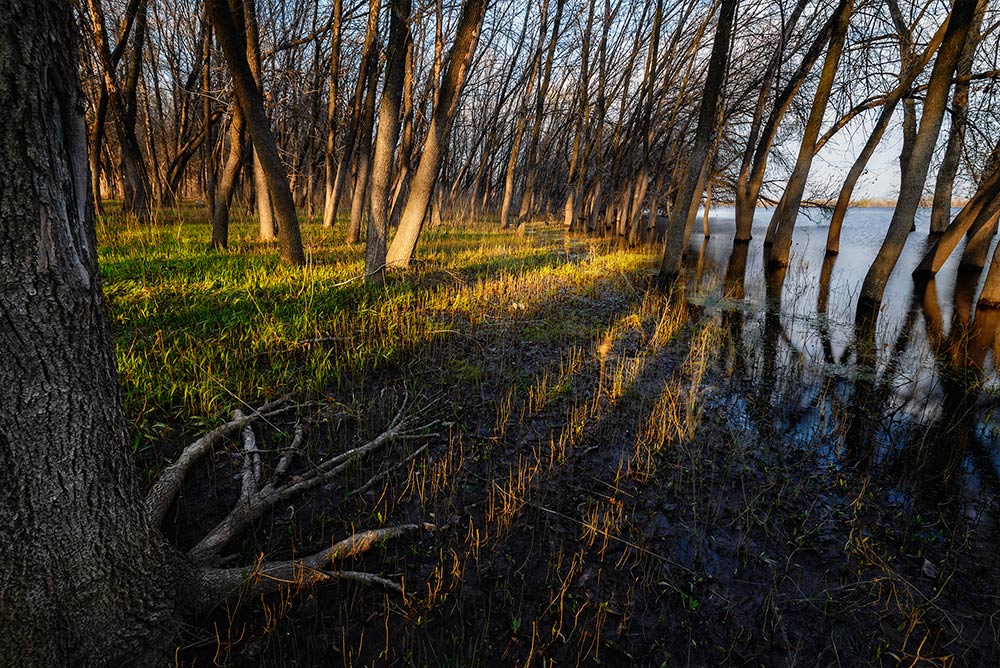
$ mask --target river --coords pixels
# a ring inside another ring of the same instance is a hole
[[[731,422],[759,435],[763,427],[790,443],[821,449],[824,462],[878,467],[890,486],[898,487],[901,502],[910,503],[918,489],[937,488],[936,501],[957,500],[967,518],[978,519],[995,502],[983,503],[986,487],[992,500],[1000,490],[1000,467],[997,399],[1000,389],[994,359],[998,315],[992,312],[975,313],[975,298],[986,272],[959,271],[960,246],[931,282],[918,285],[910,276],[928,244],[929,209],[922,209],[885,293],[876,329],[860,336],[854,327],[854,313],[862,281],[879,248],[892,215],[891,208],[854,208],[845,217],[839,256],[825,258],[828,214],[813,211],[803,215],[795,230],[791,261],[786,273],[766,280],[763,265],[763,240],[772,209],[757,209],[751,243],[734,251],[734,209],[719,206],[710,211],[710,239],[701,235],[701,214],[689,249],[689,301],[722,317],[732,350],[725,373],[731,378],[730,389],[718,405]]]

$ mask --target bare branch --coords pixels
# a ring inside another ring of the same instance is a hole
[[[154,526],[160,525],[166,512],[179,490],[187,473],[195,463],[225,437],[263,417],[269,417],[292,407],[282,405],[288,398],[282,398],[266,403],[249,415],[239,417],[203,435],[184,449],[175,461],[162,472],[148,493],[146,499],[146,509],[148,517]]]
[[[369,442],[323,461],[303,476],[294,477],[284,484],[275,478],[252,495],[241,497],[231,512],[188,552],[189,557],[198,562],[209,562],[217,558],[221,549],[232,540],[246,531],[252,523],[281,503],[335,477],[358,459],[394,441],[433,436],[425,432],[438,421],[416,426],[403,415],[407,406],[406,401],[385,430]],[[283,473],[289,464],[279,461],[274,473]]]

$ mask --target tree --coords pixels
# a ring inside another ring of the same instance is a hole
[[[325,195],[323,219],[323,228],[332,229],[336,214],[334,207],[334,193],[336,177],[336,154],[338,129],[337,108],[339,93],[340,60],[343,7],[343,0],[334,0],[332,20],[332,36],[329,93],[326,121],[327,131],[324,157],[325,189]]]
[[[290,263],[300,265],[305,262],[295,207],[284,168],[264,108],[263,99],[247,59],[247,47],[240,38],[240,33],[234,20],[233,13],[225,0],[207,0],[207,9],[233,79],[234,96],[241,109],[246,126],[266,179],[267,188],[277,219],[281,258]]]
[[[781,200],[772,217],[765,243],[772,243],[768,257],[768,264],[787,266],[789,258],[792,236],[815,151],[815,146],[834,81],[849,26],[854,0],[842,0],[834,14],[836,18],[819,82],[804,131],[797,160]]]
[[[901,178],[900,194],[883,243],[864,280],[858,306],[858,317],[869,318],[881,301],[884,289],[902,251],[906,238],[913,226],[914,216],[919,205],[934,149],[943,120],[952,79],[974,18],[976,0],[956,0],[948,19],[948,25],[931,74],[918,132]]]
[[[0,138],[5,166],[0,175],[0,267],[5,278],[0,310],[0,341],[7,352],[0,367],[0,464],[3,472],[5,517],[0,525],[0,557],[5,565],[0,579],[0,652],[26,666],[79,665],[141,665],[151,661],[143,645],[160,633],[172,634],[175,576],[173,551],[161,542],[143,512],[130,454],[112,345],[105,317],[97,264],[95,229],[88,194],[87,146],[75,55],[73,13],[64,2],[53,0],[11,0],[0,7],[0,35],[19,34],[0,49]]]
[[[401,108],[406,56],[411,40],[408,22],[411,9],[411,0],[393,0],[392,5],[385,84],[380,109],[372,175],[369,218],[366,242],[365,276],[369,282],[383,283],[384,279],[389,210],[389,201],[394,149],[399,133]]]
[[[465,0],[456,30],[455,42],[451,49],[421,157],[411,183],[409,195],[401,217],[399,228],[387,253],[387,266],[408,267],[416,247],[445,152],[461,93],[476,45],[485,14],[486,0]]]
[[[149,666],[169,664],[179,623],[242,591],[255,595],[278,590],[290,581],[308,585],[343,577],[399,590],[398,585],[374,576],[327,570],[332,559],[357,554],[382,541],[421,528],[412,524],[358,533],[311,556],[249,568],[221,568],[222,549],[273,507],[336,476],[349,463],[395,440],[415,436],[403,408],[382,434],[365,444],[328,459],[287,480],[282,478],[303,435],[301,430],[266,485],[261,478],[250,426],[280,411],[273,402],[248,415],[240,414],[187,446],[143,498],[136,481],[97,263],[95,223],[89,195],[88,162],[82,95],[77,73],[74,16],[64,0],[11,0],[0,6],[0,34],[19,36],[0,47],[0,144],[6,168],[0,172],[0,269],[4,280],[0,305],[0,344],[6,352],[0,361],[0,470],[5,511],[0,529],[0,657],[17,657],[18,666]],[[162,537],[158,528],[191,467],[227,435],[242,432],[247,456],[241,495],[232,512],[183,555]]]
[[[731,33],[736,6],[736,0],[723,0],[713,43],[712,53],[700,106],[694,146],[691,150],[674,207],[670,219],[659,278],[661,285],[668,285],[675,280],[680,270],[684,239],[696,216],[704,181],[704,175],[713,139],[717,117],[717,105],[723,89],[729,53]]]

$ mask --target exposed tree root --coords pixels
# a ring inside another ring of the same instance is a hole
[[[184,449],[175,462],[166,468],[155,482],[146,497],[147,514],[154,526],[160,526],[169,507],[179,492],[187,473],[195,463],[225,437],[259,419],[275,415],[292,407],[283,405],[287,399],[283,398],[265,404],[248,416],[241,414],[229,422],[203,435]]]
[[[402,592],[401,586],[391,581],[371,574],[348,571],[326,570],[335,560],[357,556],[388,540],[425,529],[434,529],[432,525],[407,524],[394,527],[359,532],[327,548],[307,557],[277,562],[263,562],[251,568],[201,568],[198,576],[205,590],[223,597],[239,593],[248,593],[254,595],[272,593],[288,587],[307,587],[331,580],[345,579],[378,585],[389,590]]]
[[[280,504],[334,478],[356,461],[394,442],[432,437],[429,431],[438,421],[423,423],[408,413],[405,397],[403,404],[384,431],[370,441],[324,460],[293,476],[289,476],[289,470],[304,438],[304,426],[296,424],[292,443],[284,449],[265,484],[261,454],[253,428],[254,422],[293,408],[282,400],[267,403],[248,415],[235,410],[231,421],[207,433],[185,448],[176,461],[164,470],[147,497],[147,509],[154,523],[161,523],[170,505],[179,492],[187,473],[195,463],[226,437],[241,430],[242,448],[241,494],[230,513],[184,555],[195,568],[195,583],[198,589],[199,607],[210,607],[235,594],[266,594],[290,587],[307,587],[333,580],[349,580],[377,586],[402,593],[401,585],[377,575],[329,568],[336,560],[357,556],[388,540],[424,529],[433,530],[433,524],[410,524],[358,532],[310,556],[275,562],[262,561],[252,566],[227,568],[220,567],[223,548],[246,533],[257,520]],[[365,490],[397,467],[374,477],[354,493]],[[426,449],[426,444],[402,460],[408,462]]]

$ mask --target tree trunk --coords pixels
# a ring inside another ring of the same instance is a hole
[[[673,282],[680,272],[685,237],[693,224],[701,197],[699,186],[704,184],[704,175],[718,116],[717,106],[722,94],[729,55],[730,39],[736,6],[736,0],[722,0],[710,61],[700,107],[694,145],[690,152],[678,195],[671,212],[659,277],[660,286],[665,286]]]
[[[68,4],[57,0],[6,0],[0,8],[0,35],[18,35],[0,50],[0,137],[4,166],[0,175],[0,270],[5,285],[0,306],[0,427],[0,473],[5,519],[0,525],[0,655],[22,666],[166,665],[173,636],[174,593],[180,572],[172,563],[172,553],[147,521],[137,487],[98,272],[94,220],[88,197],[88,160],[82,98],[77,76],[74,14]]]
[[[783,28],[781,43],[776,48],[765,70],[755,111],[737,179],[736,194],[736,241],[750,241],[752,234],[752,225],[766,170],[767,159],[781,120],[829,38],[833,23],[829,21],[817,35],[785,87],[777,95],[765,122],[764,114],[771,87],[783,63],[785,44],[809,0],[799,0]]]
[[[379,57],[378,35],[376,31],[373,42],[360,74],[366,83],[366,92],[358,132],[356,148],[356,168],[351,210],[346,239],[349,244],[359,242],[363,215],[366,207],[371,165],[372,137],[374,122],[374,111],[378,81]]]
[[[343,0],[334,0],[332,20],[332,38],[329,95],[327,113],[327,130],[324,165],[325,169],[325,195],[323,221],[323,228],[332,229],[336,216],[334,201],[334,192],[336,177],[336,149],[338,129],[337,114],[336,115],[339,93],[339,68],[341,44],[341,35],[343,8]]]
[[[942,124],[953,74],[960,56],[975,13],[976,0],[956,0],[948,20],[948,26],[931,74],[920,125],[909,160],[908,171],[902,174],[900,193],[888,231],[879,252],[866,275],[859,300],[858,313],[860,317],[873,313],[881,302],[884,289],[913,225],[914,217],[920,201],[934,149]]]
[[[366,244],[365,276],[368,281],[379,284],[384,283],[384,273],[388,227],[390,186],[392,182],[393,155],[400,128],[400,111],[410,33],[408,24],[411,8],[411,0],[393,0],[388,47],[386,73],[380,110],[371,182],[371,199]]]
[[[88,0],[88,6],[103,74],[103,83],[109,106],[116,119],[119,139],[122,183],[124,191],[123,210],[146,222],[150,215],[150,185],[138,139],[135,132],[136,116],[135,94],[138,82],[137,69],[141,62],[145,28],[146,1],[131,2],[126,11],[126,23],[113,52],[110,46],[105,25],[105,18],[99,0]],[[135,71],[131,72],[124,87],[119,86],[116,71],[128,40],[129,30],[133,22],[136,27],[135,44],[132,55]],[[96,136],[103,137],[103,131]]]
[[[268,187],[268,180],[264,170],[256,140],[253,138],[252,164],[254,188],[259,227],[259,240],[264,241],[273,241],[278,234],[277,223]],[[262,110],[264,110],[262,73],[258,24],[255,0],[240,0],[244,22],[246,59],[256,87],[261,97]]]
[[[215,210],[212,221],[212,245],[218,249],[225,249],[228,245],[228,238],[230,211],[233,196],[240,172],[246,155],[245,124],[238,104],[234,103],[229,129],[229,150],[218,187]]]
[[[231,12],[225,0],[206,0],[218,41],[223,50],[233,81],[234,94],[243,114],[252,142],[257,150],[279,226],[280,253],[283,260],[299,266],[305,262],[295,208],[285,171],[264,108],[263,99],[252,74]]]
[[[537,171],[537,155],[541,129],[544,119],[544,105],[551,79],[555,51],[560,33],[560,26],[565,0],[556,0],[556,9],[553,21],[553,29],[543,67],[536,99],[532,130],[527,148],[524,183],[520,192],[512,202],[510,210],[518,212],[518,234],[522,236],[527,220],[531,214]]]
[[[929,229],[931,234],[939,234],[946,229],[951,218],[953,188],[965,142],[970,84],[967,78],[972,74],[975,51],[980,39],[979,29],[988,4],[985,0],[979,0],[979,4],[956,71],[956,82],[952,97],[949,136],[944,155],[936,179]]]
[[[399,228],[387,255],[387,266],[408,267],[416,247],[444,155],[461,92],[484,19],[486,0],[465,0],[458,22],[455,41],[451,51],[420,159],[411,183],[409,195],[400,222]]]
[[[945,231],[931,246],[913,273],[914,276],[935,275],[967,233],[974,228],[984,211],[997,205],[1000,197],[1000,141],[994,148],[986,172],[974,195],[954,218]]]
[[[350,173],[363,115],[367,79],[366,72],[366,67],[362,67],[356,83],[351,110],[351,119],[345,143],[344,151],[340,158],[334,180],[334,185],[331,206],[334,218],[339,207],[340,200]],[[372,51],[378,50],[375,43],[378,27],[378,20],[380,4],[379,0],[370,0],[365,39],[361,55],[361,63],[369,63]]]
[[[815,151],[815,146],[832,89],[846,37],[853,8],[853,0],[842,0],[836,10],[836,22],[831,37],[820,78],[800,145],[800,151],[780,204],[774,211],[765,242],[772,243],[768,257],[769,265],[788,266],[792,236]]]

